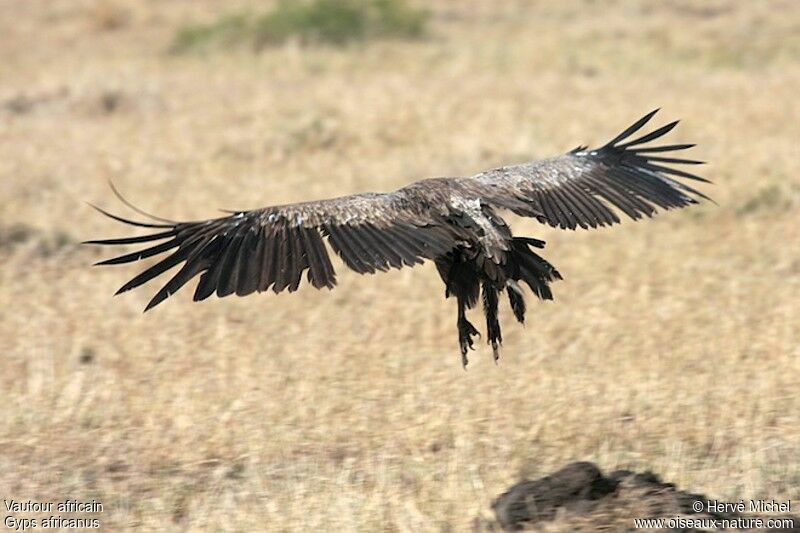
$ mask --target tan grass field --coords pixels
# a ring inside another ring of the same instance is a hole
[[[0,497],[34,501],[97,500],[105,505],[99,521],[107,530],[310,531],[462,531],[492,517],[490,501],[523,476],[542,476],[573,460],[592,460],[604,469],[652,470],[683,488],[735,501],[752,498],[800,501],[800,5],[792,1],[633,2],[440,1],[433,3],[429,37],[417,42],[387,41],[341,48],[283,46],[254,53],[247,49],[184,55],[168,54],[169,43],[182,24],[211,20],[247,2],[34,0],[0,2],[0,356]],[[455,329],[455,301],[447,300],[433,265],[362,278],[336,262],[340,285],[331,293],[306,286],[296,293],[192,302],[189,288],[145,316],[140,313],[157,284],[112,299],[114,291],[137,272],[136,267],[89,268],[105,251],[79,245],[80,240],[124,235],[129,230],[94,213],[85,200],[128,215],[106,186],[111,178],[135,204],[172,219],[216,217],[218,208],[241,209],[370,190],[386,191],[426,176],[472,174],[492,166],[554,155],[582,143],[599,144],[654,107],[663,107],[658,120],[684,119],[670,140],[699,143],[692,155],[710,162],[701,172],[716,184],[702,189],[718,202],[593,232],[564,232],[510,216],[516,232],[546,239],[545,255],[562,273],[554,302],[530,302],[525,329],[502,307],[505,343],[498,367],[482,341],[466,373],[461,368]]]

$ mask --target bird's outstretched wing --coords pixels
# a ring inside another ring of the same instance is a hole
[[[158,230],[150,235],[89,241],[85,244],[113,245],[148,244],[144,249],[97,263],[101,265],[124,264],[163,254],[169,254],[118,289],[118,294],[140,286],[182,263],[182,266],[148,303],[147,310],[167,299],[195,276],[200,276],[194,295],[194,301],[202,300],[215,293],[221,297],[233,294],[241,296],[270,288],[275,292],[297,290],[306,269],[309,282],[316,288],[333,287],[336,283],[335,273],[323,240],[324,236],[347,266],[362,274],[414,265],[447,252],[466,236],[466,229],[446,223],[447,212],[440,209],[444,202],[420,201],[418,188],[411,187],[387,194],[362,194],[321,201],[301,203],[233,213],[229,216],[196,222],[172,222],[159,219],[159,223],[144,223],[123,218],[99,209],[103,214],[126,224]]]
[[[579,226],[585,228],[610,225],[621,221],[612,208],[617,208],[633,219],[652,216],[658,208],[667,209],[678,208],[697,203],[697,198],[710,199],[705,195],[674,178],[682,178],[704,182],[708,180],[669,165],[695,165],[703,162],[675,157],[671,152],[689,149],[693,144],[681,144],[650,146],[645,144],[661,137],[677,126],[678,120],[632,140],[627,140],[643,127],[655,114],[657,110],[647,114],[601,148],[591,149],[581,146],[564,155],[539,161],[489,170],[470,178],[463,178],[456,180],[468,193],[486,203],[511,210],[517,214],[531,217],[555,227],[574,229]]]

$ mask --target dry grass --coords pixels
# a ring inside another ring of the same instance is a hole
[[[107,507],[100,520],[108,529],[277,530],[465,530],[475,517],[489,518],[489,501],[521,475],[543,475],[576,458],[613,468],[650,469],[690,490],[725,498],[800,499],[800,307],[800,234],[800,104],[800,8],[796,2],[567,2],[438,2],[432,5],[431,38],[415,43],[389,42],[343,49],[282,47],[255,54],[245,50],[175,58],[166,48],[185,21],[208,22],[230,9],[251,9],[255,2],[93,2],[34,0],[0,6],[0,259],[0,306],[3,370],[0,380],[0,495],[20,499],[99,499]],[[218,208],[242,208],[366,190],[387,190],[423,176],[473,173],[493,165],[555,154],[582,142],[600,143],[643,113],[659,105],[666,118],[686,119],[672,139],[696,142],[718,206],[708,205],[598,232],[565,233],[513,218],[515,230],[547,239],[545,254],[564,274],[553,303],[531,303],[529,324],[522,330],[504,313],[506,348],[497,368],[485,346],[473,355],[469,372],[461,371],[455,333],[455,303],[442,299],[443,289],[432,266],[362,279],[339,265],[340,286],[334,290],[191,303],[189,290],[143,317],[140,312],[155,286],[113,299],[112,292],[133,274],[133,268],[89,269],[100,252],[75,245],[79,240],[122,234],[127,230],[93,213],[82,201],[117,207],[105,183],[111,177],[134,202],[175,219],[207,217]]]

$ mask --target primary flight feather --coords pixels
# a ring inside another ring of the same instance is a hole
[[[102,265],[130,263],[161,254],[168,254],[121,287],[117,294],[136,288],[177,266],[182,265],[149,302],[145,310],[152,309],[199,275],[193,300],[266,291],[296,291],[306,270],[308,280],[315,288],[334,288],[337,279],[324,239],[348,267],[360,273],[372,273],[433,260],[446,288],[446,296],[455,296],[458,308],[457,327],[463,366],[478,330],[466,319],[466,310],[475,306],[481,295],[487,323],[487,339],[497,360],[502,339],[497,310],[500,292],[506,291],[516,320],[524,322],[525,306],[520,281],[526,284],[539,299],[553,299],[549,283],[562,277],[557,270],[533,250],[545,247],[543,241],[527,237],[515,237],[497,211],[504,209],[563,229],[590,228],[620,223],[616,209],[633,219],[652,216],[658,209],[680,208],[709,198],[678,179],[708,182],[703,178],[672,166],[703,163],[674,156],[673,152],[689,149],[692,144],[646,145],[673,130],[676,121],[629,141],[658,111],[647,114],[599,149],[577,148],[566,154],[543,160],[488,170],[472,177],[424,179],[390,193],[368,193],[238,212],[219,218],[190,222],[174,222],[159,218],[157,223],[135,222],[101,210],[103,214],[126,224],[158,230],[150,235],[88,241],[87,244],[122,245],[148,243],[145,249],[96,263]]]

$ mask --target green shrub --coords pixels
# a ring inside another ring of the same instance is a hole
[[[224,16],[214,24],[188,26],[180,30],[175,37],[171,49],[178,53],[207,48],[213,45],[220,46],[231,46],[245,41],[251,30],[250,16],[242,14]]]
[[[335,44],[343,44],[351,40],[360,40],[364,38],[367,24],[368,10],[364,9],[365,3],[354,0],[315,0],[310,3],[302,3],[283,1],[275,10],[260,17],[256,20],[254,35],[256,48],[271,44],[278,44],[295,37],[305,42],[315,42]]]
[[[404,1],[392,0],[373,0],[372,3],[378,17],[377,26],[382,36],[409,38],[419,38],[423,36],[430,12],[408,6]]]
[[[182,29],[176,36],[172,48],[176,53],[219,46],[224,47],[247,43],[259,49],[295,39],[305,44],[343,45],[355,41],[386,38],[414,39],[424,35],[429,12],[409,6],[405,0],[282,0],[273,10],[259,15],[245,14],[229,15],[212,24],[191,26]]]

